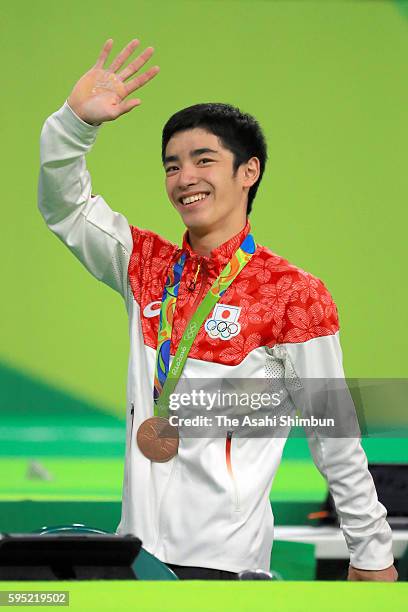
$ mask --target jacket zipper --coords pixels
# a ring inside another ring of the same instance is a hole
[[[231,451],[233,431],[228,431],[226,439],[226,461],[227,469],[231,479],[234,491],[234,498],[235,512],[240,512],[240,501],[238,487],[233,473],[231,457]]]
[[[193,305],[193,313],[200,303],[205,289],[207,284],[207,271],[204,263],[199,262],[198,265],[193,282],[194,288],[197,280],[198,275],[201,269],[201,283],[199,291]]]

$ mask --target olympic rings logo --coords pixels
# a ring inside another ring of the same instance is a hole
[[[233,337],[237,335],[240,331],[241,327],[239,323],[223,321],[224,320],[218,320],[211,318],[206,321],[205,325],[205,329],[211,338],[219,338],[222,340],[228,340]]]
[[[241,307],[233,305],[218,303],[214,308],[213,312],[207,320],[205,324],[205,329],[210,338],[217,338],[221,340],[228,340],[241,332],[241,325],[237,322],[241,311]]]

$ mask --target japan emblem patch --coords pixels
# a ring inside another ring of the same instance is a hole
[[[215,307],[211,316],[205,323],[205,329],[210,338],[218,338],[222,340],[228,340],[240,333],[241,327],[238,321],[241,309],[240,307],[218,303]]]

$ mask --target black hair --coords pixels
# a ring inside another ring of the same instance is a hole
[[[241,112],[238,108],[228,104],[220,103],[201,103],[183,109],[172,115],[163,128],[162,137],[162,163],[164,164],[166,147],[170,139],[176,132],[199,127],[215,135],[220,139],[222,146],[233,153],[233,176],[235,176],[239,166],[247,161],[252,157],[258,157],[260,164],[260,174],[256,183],[250,187],[248,195],[247,214],[251,212],[253,202],[263,175],[267,158],[267,145],[261,127],[254,117],[246,113]]]

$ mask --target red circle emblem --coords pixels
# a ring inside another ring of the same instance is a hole
[[[230,311],[226,309],[226,310],[223,311],[221,315],[224,319],[229,317],[230,315]]]

